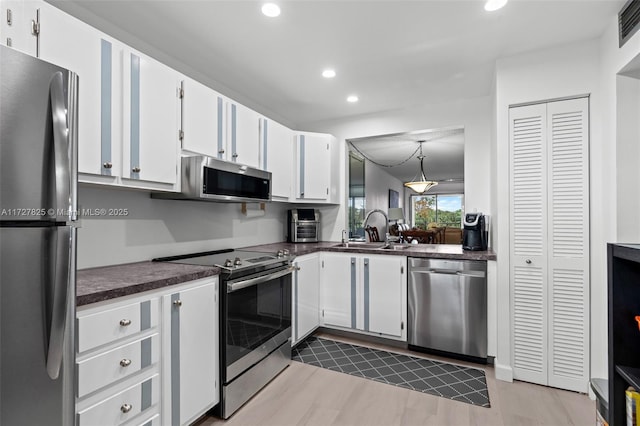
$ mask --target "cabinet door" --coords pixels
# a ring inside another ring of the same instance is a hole
[[[281,199],[285,201],[291,197],[291,188],[293,164],[293,145],[294,135],[293,131],[282,125],[274,121],[262,117],[260,126],[261,146],[261,168],[272,173],[272,197]]]
[[[37,38],[32,32],[32,21],[36,23],[38,11],[37,10],[42,2],[29,1],[3,0],[0,3],[0,44],[19,50],[32,56],[37,56]]]
[[[182,82],[182,88],[183,92],[181,105],[182,109],[181,119],[182,141],[182,149],[194,153],[201,154],[226,160],[226,147],[224,131],[224,109],[223,98],[218,93],[194,80],[185,77]]]
[[[227,134],[227,145],[231,150],[231,155],[227,157],[228,160],[247,165],[255,168],[259,168],[259,149],[260,117],[258,113],[240,104],[233,102],[229,102],[227,112],[228,123]]]
[[[548,238],[549,326],[549,385],[580,392],[588,391],[589,375],[589,280],[589,156],[588,152],[589,136],[589,107],[587,98],[548,103],[547,107],[548,121],[548,148],[549,184],[547,190],[550,228]]]
[[[363,268],[363,282],[365,331],[400,337],[405,334],[406,310],[406,257],[391,255],[368,255],[364,257]]]
[[[178,137],[178,74],[172,69],[148,57],[133,51],[125,51],[123,61],[124,113],[123,178],[165,183],[173,185],[177,182]]]
[[[547,384],[547,276],[546,241],[547,215],[542,213],[547,211],[546,184],[546,105],[542,104],[519,108],[511,108],[510,115],[511,167],[511,272],[513,315],[513,356],[514,378],[541,384]]]
[[[189,424],[219,401],[218,372],[218,300],[217,295],[218,285],[217,278],[203,285],[183,290],[165,297],[170,310],[171,348],[171,425]]]
[[[296,342],[319,327],[319,274],[320,270],[319,265],[319,256],[315,254],[297,258],[294,264],[296,270],[294,274],[293,326],[294,341]]]
[[[511,194],[511,269],[513,328],[513,364],[514,378],[586,393],[589,377],[589,235],[588,98],[582,98],[521,107],[510,108]]]
[[[115,89],[121,87],[120,76],[121,45],[80,21],[47,4],[40,6],[40,58],[71,70],[79,75],[78,168],[80,173],[110,176],[120,175],[121,165],[117,160],[119,157],[117,148],[121,143],[115,118],[120,114],[120,91]]]
[[[322,257],[321,288],[323,320],[323,324],[351,328],[356,328],[357,271],[357,258],[348,254],[334,253],[324,253]]]
[[[310,133],[298,134],[296,142],[297,189],[296,198],[307,200],[326,200],[329,195],[330,171],[329,172],[330,160],[330,135]]]

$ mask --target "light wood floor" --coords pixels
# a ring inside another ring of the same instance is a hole
[[[377,382],[292,361],[292,364],[227,421],[211,417],[206,417],[197,422],[197,426],[233,426],[342,425],[489,425],[494,426],[537,425],[561,426],[566,425],[595,425],[595,404],[587,395],[521,382],[508,383],[496,380],[493,367],[485,367],[491,407],[483,408]],[[479,366],[371,343],[365,343],[349,338],[325,335],[336,340],[441,360],[461,365]]]

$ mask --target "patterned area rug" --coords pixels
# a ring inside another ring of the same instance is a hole
[[[483,370],[461,366],[349,344],[311,336],[292,350],[292,360],[376,381],[484,407],[490,407],[486,378]]]

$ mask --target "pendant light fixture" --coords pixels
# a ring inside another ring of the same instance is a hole
[[[404,187],[405,186],[411,189],[417,193],[422,194],[432,187],[437,185],[439,182],[432,181],[428,181],[425,175],[423,165],[423,161],[425,157],[422,152],[422,144],[426,141],[419,141],[420,145],[420,152],[417,158],[420,162],[420,173],[410,182],[404,183]]]

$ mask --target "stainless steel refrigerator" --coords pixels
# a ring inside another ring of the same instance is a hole
[[[0,382],[0,424],[4,426],[25,425],[74,425],[74,346],[76,229],[77,159],[76,131],[78,78],[74,73],[0,45]]]

